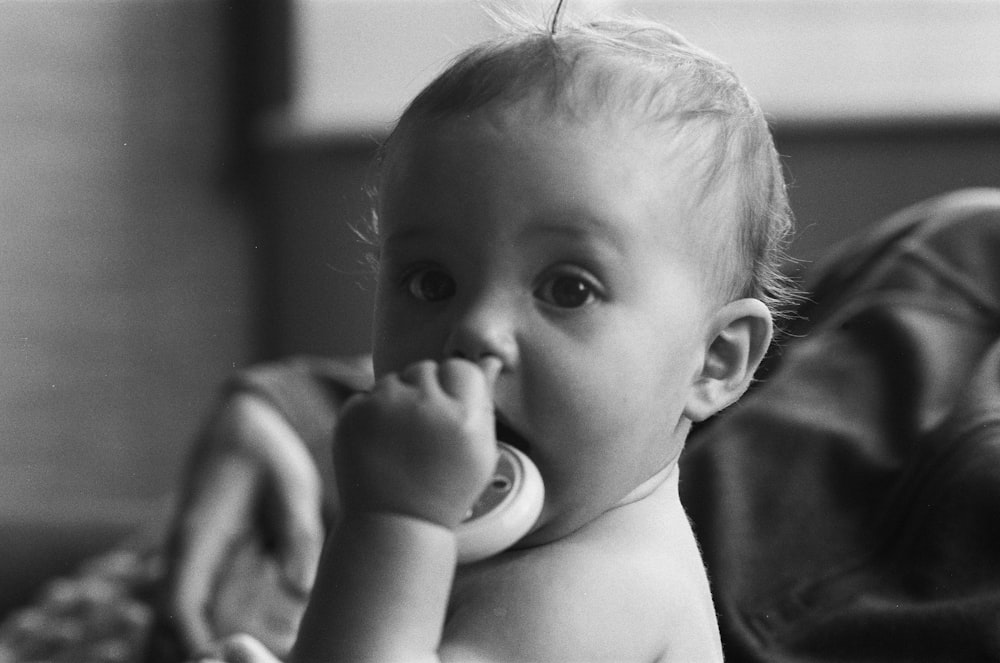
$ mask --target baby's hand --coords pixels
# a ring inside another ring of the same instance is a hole
[[[497,461],[492,398],[493,385],[500,367],[498,359],[488,358],[479,366],[466,360],[424,361],[411,365],[398,374],[390,374],[380,379],[371,393],[352,398],[344,408],[336,436],[335,464],[345,512],[378,512],[408,515],[451,528],[457,527],[491,477]]]

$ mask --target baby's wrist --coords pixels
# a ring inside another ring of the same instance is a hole
[[[337,530],[348,530],[366,535],[399,534],[407,536],[423,536],[455,542],[454,528],[418,514],[395,510],[360,508],[343,510],[337,525]]]
[[[458,526],[464,520],[472,506],[478,493],[471,496],[456,494],[446,491],[420,491],[411,486],[400,487],[398,483],[379,481],[376,487],[367,482],[363,485],[347,486],[347,490],[342,490],[341,497],[345,514],[354,514],[360,517],[371,515],[394,515],[411,518],[433,524],[451,530]],[[345,489],[345,479],[341,479],[341,487]]]
[[[432,555],[449,567],[457,564],[457,540],[453,530],[438,523],[410,514],[382,511],[359,510],[345,512],[331,533],[331,537],[350,540],[379,556],[387,552],[404,556],[419,555]]]

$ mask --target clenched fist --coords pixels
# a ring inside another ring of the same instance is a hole
[[[421,519],[452,529],[460,523],[492,475],[497,459],[493,409],[493,386],[500,369],[500,360],[489,356],[478,365],[466,360],[422,361],[380,379],[371,393],[355,396],[345,405],[335,441],[334,459],[345,515],[360,512],[396,513]]]

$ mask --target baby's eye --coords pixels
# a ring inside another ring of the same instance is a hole
[[[548,279],[535,291],[535,295],[543,301],[556,307],[570,309],[582,307],[591,303],[596,300],[598,293],[596,286],[581,276],[562,274]]]
[[[404,283],[411,295],[420,300],[430,302],[438,302],[449,298],[455,294],[455,282],[448,274],[438,269],[428,267],[416,270],[407,275]]]

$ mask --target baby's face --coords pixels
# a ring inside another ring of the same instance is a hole
[[[658,136],[625,121],[597,123],[494,110],[445,123],[406,140],[405,150],[385,184],[381,217],[381,249],[374,346],[376,374],[397,371],[420,359],[494,354],[504,361],[495,396],[499,437],[526,450],[543,475],[547,501],[539,524],[526,542],[539,544],[568,534],[629,497],[629,493],[675,458],[688,427],[684,412],[692,385],[701,372],[717,300],[707,282],[705,262],[712,259],[688,210],[691,197],[683,163],[656,144]]]

